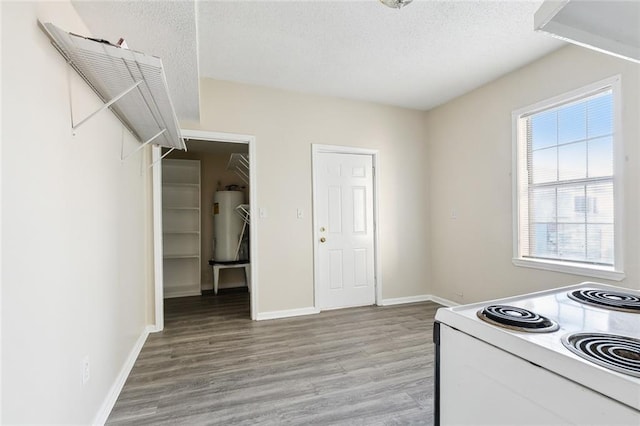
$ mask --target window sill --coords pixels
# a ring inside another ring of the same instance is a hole
[[[617,281],[623,280],[626,276],[624,272],[617,271],[612,268],[589,266],[566,262],[557,262],[545,260],[541,260],[514,258],[512,261],[515,266],[525,267],[545,270],[589,277]]]

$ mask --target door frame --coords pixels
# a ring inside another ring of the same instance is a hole
[[[162,218],[162,173],[161,148],[154,145],[152,149],[152,161],[157,162],[153,168],[152,180],[153,230],[154,286],[154,295],[155,325],[153,331],[161,331],[164,327],[163,257]],[[206,141],[247,144],[250,159],[249,176],[249,190],[250,218],[257,218],[257,173],[256,136],[221,132],[181,129],[183,139],[194,139]],[[257,313],[257,303],[259,291],[258,286],[257,263],[258,233],[258,221],[252,219],[250,237],[250,289],[251,319],[256,321]]]
[[[313,245],[314,275],[314,308],[318,311],[322,310],[319,305],[320,291],[319,281],[320,274],[318,257],[319,251],[319,241],[320,239],[317,206],[317,187],[318,179],[317,162],[318,154],[323,154],[328,153],[341,154],[367,155],[372,157],[373,171],[373,202],[374,244],[374,270],[375,304],[379,306],[382,305],[382,280],[380,256],[380,243],[378,219],[379,215],[379,155],[379,150],[373,149],[334,145],[312,144],[312,194],[313,216],[313,237],[314,241]]]

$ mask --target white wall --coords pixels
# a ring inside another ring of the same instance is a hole
[[[268,217],[260,220],[259,228],[258,265],[259,289],[258,311],[262,313],[313,306],[313,272],[311,144],[328,144],[378,149],[380,153],[380,201],[379,224],[383,290],[383,299],[429,294],[428,227],[429,219],[424,114],[418,111],[327,97],[316,96],[208,79],[201,79],[201,123],[184,123],[182,127],[252,135],[256,136],[257,158],[256,164],[258,187],[258,205],[268,211]],[[304,219],[296,219],[296,208],[304,209]]]
[[[109,111],[102,112],[78,130],[77,136],[71,136],[67,74],[72,73],[73,107],[76,121],[99,107],[99,100],[69,67],[37,26],[36,19],[50,21],[64,29],[83,34],[89,33],[69,3],[2,2],[2,252],[2,424],[34,423],[87,424],[94,420],[135,343],[148,323],[146,308],[150,283],[149,242],[148,172],[142,170],[141,161],[149,162],[148,152],[136,154],[127,161],[120,161],[121,141],[127,153],[138,145]],[[91,380],[82,385],[81,360],[85,355],[90,358]]]
[[[625,166],[624,251],[626,279],[617,285],[640,289],[639,251],[640,235],[639,187],[640,93],[640,65],[578,47],[568,46],[478,89],[426,113],[431,214],[432,288],[434,294],[460,303],[464,303],[578,283],[590,278],[512,266],[512,244],[511,111],[618,74],[622,76],[624,154],[627,158]],[[450,218],[452,210],[456,211],[457,219]]]

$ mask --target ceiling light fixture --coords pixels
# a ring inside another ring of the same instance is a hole
[[[380,2],[387,6],[391,8],[400,9],[413,1],[414,0],[380,0]]]

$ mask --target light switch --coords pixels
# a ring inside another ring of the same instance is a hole
[[[265,208],[259,208],[259,217],[262,218],[266,218],[267,216],[267,209]]]
[[[297,217],[298,219],[302,219],[304,215],[302,209],[298,208],[297,211]]]

